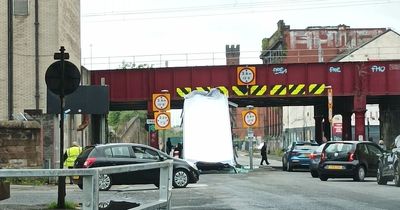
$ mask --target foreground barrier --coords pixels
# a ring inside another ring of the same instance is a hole
[[[137,207],[136,209],[171,209],[171,204],[172,174],[173,167],[172,160],[167,160],[162,162],[143,164],[132,164],[128,165],[81,169],[0,169],[0,178],[5,177],[49,177],[72,176],[83,176],[83,185],[82,210],[98,210],[99,197],[98,178],[100,174],[109,174],[144,170],[160,168],[160,174],[159,197],[157,201]]]

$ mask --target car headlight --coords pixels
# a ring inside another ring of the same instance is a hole
[[[189,161],[186,161],[191,167],[197,170],[198,170],[197,166],[193,163]]]

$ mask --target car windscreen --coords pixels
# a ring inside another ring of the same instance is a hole
[[[345,161],[346,161],[349,159],[349,155],[354,152],[354,148],[353,144],[349,143],[331,143],[333,144],[328,144],[325,148],[324,152],[326,153],[326,160]]]

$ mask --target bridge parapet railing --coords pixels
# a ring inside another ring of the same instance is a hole
[[[128,172],[160,168],[160,174],[159,197],[157,201],[139,206],[134,209],[170,209],[171,202],[172,176],[173,165],[171,160],[167,160],[162,162],[141,164],[133,164],[125,165],[94,168],[82,169],[0,169],[0,178],[5,177],[49,177],[72,176],[83,176],[83,185],[82,208],[84,210],[98,210],[99,200],[98,177],[102,174],[108,174]]]
[[[90,70],[120,69],[143,68],[185,67],[194,66],[214,66],[227,64],[227,52],[195,52],[193,53],[156,54],[140,55],[106,56],[102,57],[86,57],[82,58],[81,64]],[[242,51],[238,54],[232,54],[228,59],[239,59],[240,65],[253,64],[259,64],[266,63],[270,64],[285,63],[302,63],[325,62],[336,62],[343,58],[351,53],[353,48],[339,47],[341,48],[323,48],[276,50],[250,51]],[[368,57],[364,54],[360,55],[354,55],[353,61],[360,61],[390,59],[397,59],[400,55],[399,46],[393,46],[389,47],[375,47],[363,48],[368,51]]]

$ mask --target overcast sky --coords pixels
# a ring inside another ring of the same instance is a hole
[[[177,53],[181,55],[188,53],[189,57],[194,53],[207,52],[216,57],[221,57],[224,63],[225,44],[240,44],[242,55],[254,58],[249,63],[262,63],[258,58],[262,39],[271,36],[277,29],[277,21],[282,20],[293,29],[303,29],[309,26],[335,26],[342,24],[355,28],[385,27],[400,32],[400,0],[81,0],[81,25],[83,65],[89,69],[102,68],[107,68],[107,64],[117,56],[130,56],[122,59],[127,62],[138,61],[142,55],[155,55]],[[160,56],[146,57],[145,62],[151,63],[159,57]],[[102,67],[93,63],[103,62]],[[173,65],[173,58],[169,58],[171,65]],[[245,55],[245,52],[253,52],[253,54]],[[98,57],[106,57],[99,60]],[[209,61],[208,65],[213,65]],[[183,58],[179,56],[178,60]]]
[[[293,29],[303,29],[309,26],[336,26],[340,24],[345,24],[354,28],[388,27],[400,33],[400,0],[81,0],[81,9],[82,57],[87,59],[82,64],[90,69],[88,58],[92,59],[91,64],[101,61],[92,58],[104,57],[154,55],[176,53],[182,54],[187,53],[209,52],[220,53],[223,58],[226,44],[240,44],[242,52],[254,52],[254,63],[262,62],[257,58],[261,49],[261,40],[266,37],[270,37],[277,29],[277,22],[282,19]]]

